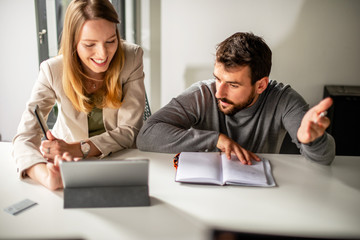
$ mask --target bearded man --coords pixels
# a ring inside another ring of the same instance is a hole
[[[171,153],[205,151],[224,151],[229,159],[231,154],[236,154],[239,160],[244,164],[251,164],[252,160],[261,161],[255,153],[279,153],[282,143],[287,132],[304,157],[317,163],[330,165],[335,156],[335,143],[333,137],[324,131],[330,124],[330,120],[323,114],[332,104],[332,99],[326,98],[317,105],[310,109],[304,99],[293,89],[289,86],[269,79],[272,62],[272,52],[263,39],[251,33],[238,32],[232,35],[217,46],[213,75],[214,79],[199,82],[193,85],[154,114],[145,122],[137,138],[137,146],[140,150]]]

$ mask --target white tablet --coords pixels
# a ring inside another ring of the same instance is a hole
[[[149,159],[133,159],[129,160],[109,159],[103,159],[101,160],[83,160],[75,162],[74,161],[70,162],[63,161],[59,163],[64,188],[93,187],[124,186],[135,186],[148,185],[148,179]]]

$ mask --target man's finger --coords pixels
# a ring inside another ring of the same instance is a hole
[[[245,159],[247,165],[252,165],[252,161],[251,163],[252,158],[249,152],[245,150],[242,150],[244,155]]]
[[[320,115],[321,113],[326,111],[327,110],[332,106],[333,102],[333,100],[329,97],[326,98],[319,102],[320,103],[313,107],[315,108],[313,108],[316,112],[316,113]]]
[[[261,161],[261,158],[254,153],[253,152],[249,152],[253,160],[254,159],[256,161]]]
[[[323,135],[326,129],[327,128],[322,125],[317,124],[313,124],[312,127],[312,134],[315,134],[312,136],[316,136],[314,137],[316,138]]]
[[[308,142],[312,142],[313,141],[317,138],[323,135],[325,130],[325,129],[317,124],[313,123],[311,123],[309,128],[306,133],[307,134],[306,138],[308,139]]]
[[[247,164],[247,162],[244,156],[242,151],[240,149],[236,148],[234,151],[235,154],[241,163],[246,164]]]
[[[228,159],[230,160],[231,158],[231,150],[228,148],[226,148],[225,151],[225,153]]]

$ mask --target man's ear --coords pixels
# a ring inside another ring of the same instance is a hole
[[[261,94],[267,87],[269,82],[269,77],[263,77],[263,78],[257,81],[255,85],[256,90],[257,94]]]

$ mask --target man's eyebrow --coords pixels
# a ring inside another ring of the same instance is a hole
[[[234,81],[226,81],[226,83],[231,84],[241,85],[241,83]],[[220,79],[214,74],[213,72],[213,76],[217,79]]]
[[[242,84],[235,81],[229,81],[225,83],[231,84],[240,85]]]

